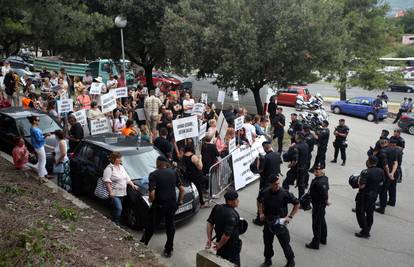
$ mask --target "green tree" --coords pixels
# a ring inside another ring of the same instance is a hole
[[[398,25],[402,26],[404,33],[409,34],[414,34],[414,9],[411,9],[406,11],[404,16],[397,18],[396,21]]]
[[[254,96],[258,114],[263,112],[262,103],[260,97],[260,89],[266,84],[275,84],[280,87],[289,85],[296,82],[306,80],[316,70],[326,71],[332,65],[339,39],[335,37],[338,28],[337,17],[340,13],[335,1],[317,0],[308,0],[252,1],[242,0],[206,1],[182,0],[177,7],[168,9],[163,34],[164,41],[166,45],[168,58],[173,66],[184,72],[188,72],[193,69],[197,69],[200,77],[214,73],[218,74],[216,83],[219,87],[237,89],[241,94],[251,90]]]

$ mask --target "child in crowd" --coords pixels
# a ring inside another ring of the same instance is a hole
[[[26,146],[25,147],[25,142],[23,138],[21,137],[17,137],[16,140],[16,145],[13,149],[12,152],[13,162],[16,169],[23,170],[25,169],[29,159],[29,152]]]

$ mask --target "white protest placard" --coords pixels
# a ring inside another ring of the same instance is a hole
[[[198,137],[198,123],[197,116],[189,116],[191,117],[187,117],[178,119],[172,121],[175,140],[175,141],[179,141],[187,138]]]
[[[234,122],[235,130],[236,131],[237,131],[243,128],[244,120],[244,116],[240,116],[240,117],[235,118]]]
[[[108,120],[105,116],[105,118],[101,118],[93,120],[90,121],[91,127],[91,135],[95,135],[98,134],[111,132],[111,128],[108,122]]]
[[[238,190],[241,188],[245,187],[246,183],[246,181],[249,177],[253,175],[253,174],[250,170],[251,155],[250,154],[250,147],[244,145],[233,151],[232,155],[233,169],[234,177],[235,189]]]
[[[116,98],[115,100],[114,90],[111,90],[109,93],[101,95],[101,104],[102,112],[104,113],[111,112],[117,107]]]
[[[246,135],[246,138],[248,141],[251,146],[253,142],[253,139],[252,132],[248,130],[245,131]]]
[[[222,104],[224,103],[225,97],[225,91],[219,91],[218,94],[217,102],[221,103]]]
[[[89,94],[94,95],[101,94],[102,90],[102,88],[104,85],[103,83],[93,82],[90,87],[89,90]]]
[[[236,139],[235,137],[229,141],[229,154],[233,152],[236,148]]]
[[[206,93],[202,93],[201,96],[201,102],[205,104],[208,104],[208,94]]]
[[[80,110],[73,113],[73,114],[76,118],[77,122],[79,122],[83,128],[84,127],[87,126],[87,120],[86,111],[83,109]]]
[[[4,83],[4,76],[1,76],[0,79],[0,87],[2,87]]]
[[[228,124],[223,114],[223,112],[221,112],[217,121],[217,132],[218,132],[221,139],[223,141],[226,134],[228,126]]]
[[[127,87],[118,87],[120,88],[113,89],[115,96],[116,99],[121,98],[127,97],[128,95],[128,91]]]
[[[199,130],[199,134],[198,136],[200,142],[204,137],[205,137],[207,128],[207,123],[205,123],[201,125]]]
[[[239,100],[239,98],[238,91],[234,91],[232,92],[233,100],[233,101],[238,102]]]
[[[67,113],[73,111],[73,100],[71,99],[62,99],[57,101],[57,107],[58,113],[62,114],[63,113]]]
[[[138,117],[139,122],[140,121],[144,121],[146,120],[146,116],[144,108],[138,108],[140,109],[136,109],[135,111]]]
[[[194,115],[200,115],[200,116],[204,113],[205,109],[205,104],[203,103],[196,103],[195,105],[194,103],[193,109],[191,114]]]

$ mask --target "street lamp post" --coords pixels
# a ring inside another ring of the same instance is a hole
[[[121,37],[122,56],[123,62],[123,66],[124,82],[126,87],[127,87],[126,72],[126,66],[124,50],[124,43],[123,32],[123,28],[125,28],[127,24],[127,20],[124,16],[120,15],[118,15],[115,19],[115,24],[119,29],[120,27]]]

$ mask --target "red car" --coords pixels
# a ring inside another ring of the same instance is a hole
[[[153,85],[156,86],[160,83],[161,83],[160,88],[162,92],[169,91],[169,89],[179,89],[181,86],[181,81],[165,73],[157,71],[152,73]],[[143,86],[146,86],[146,77],[142,74],[139,78],[140,82]]]
[[[295,106],[296,102],[296,98],[300,95],[303,96],[304,100],[307,101],[310,99],[311,95],[308,89],[304,87],[295,86],[291,86],[286,89],[278,89],[277,94],[277,104],[291,106]]]

